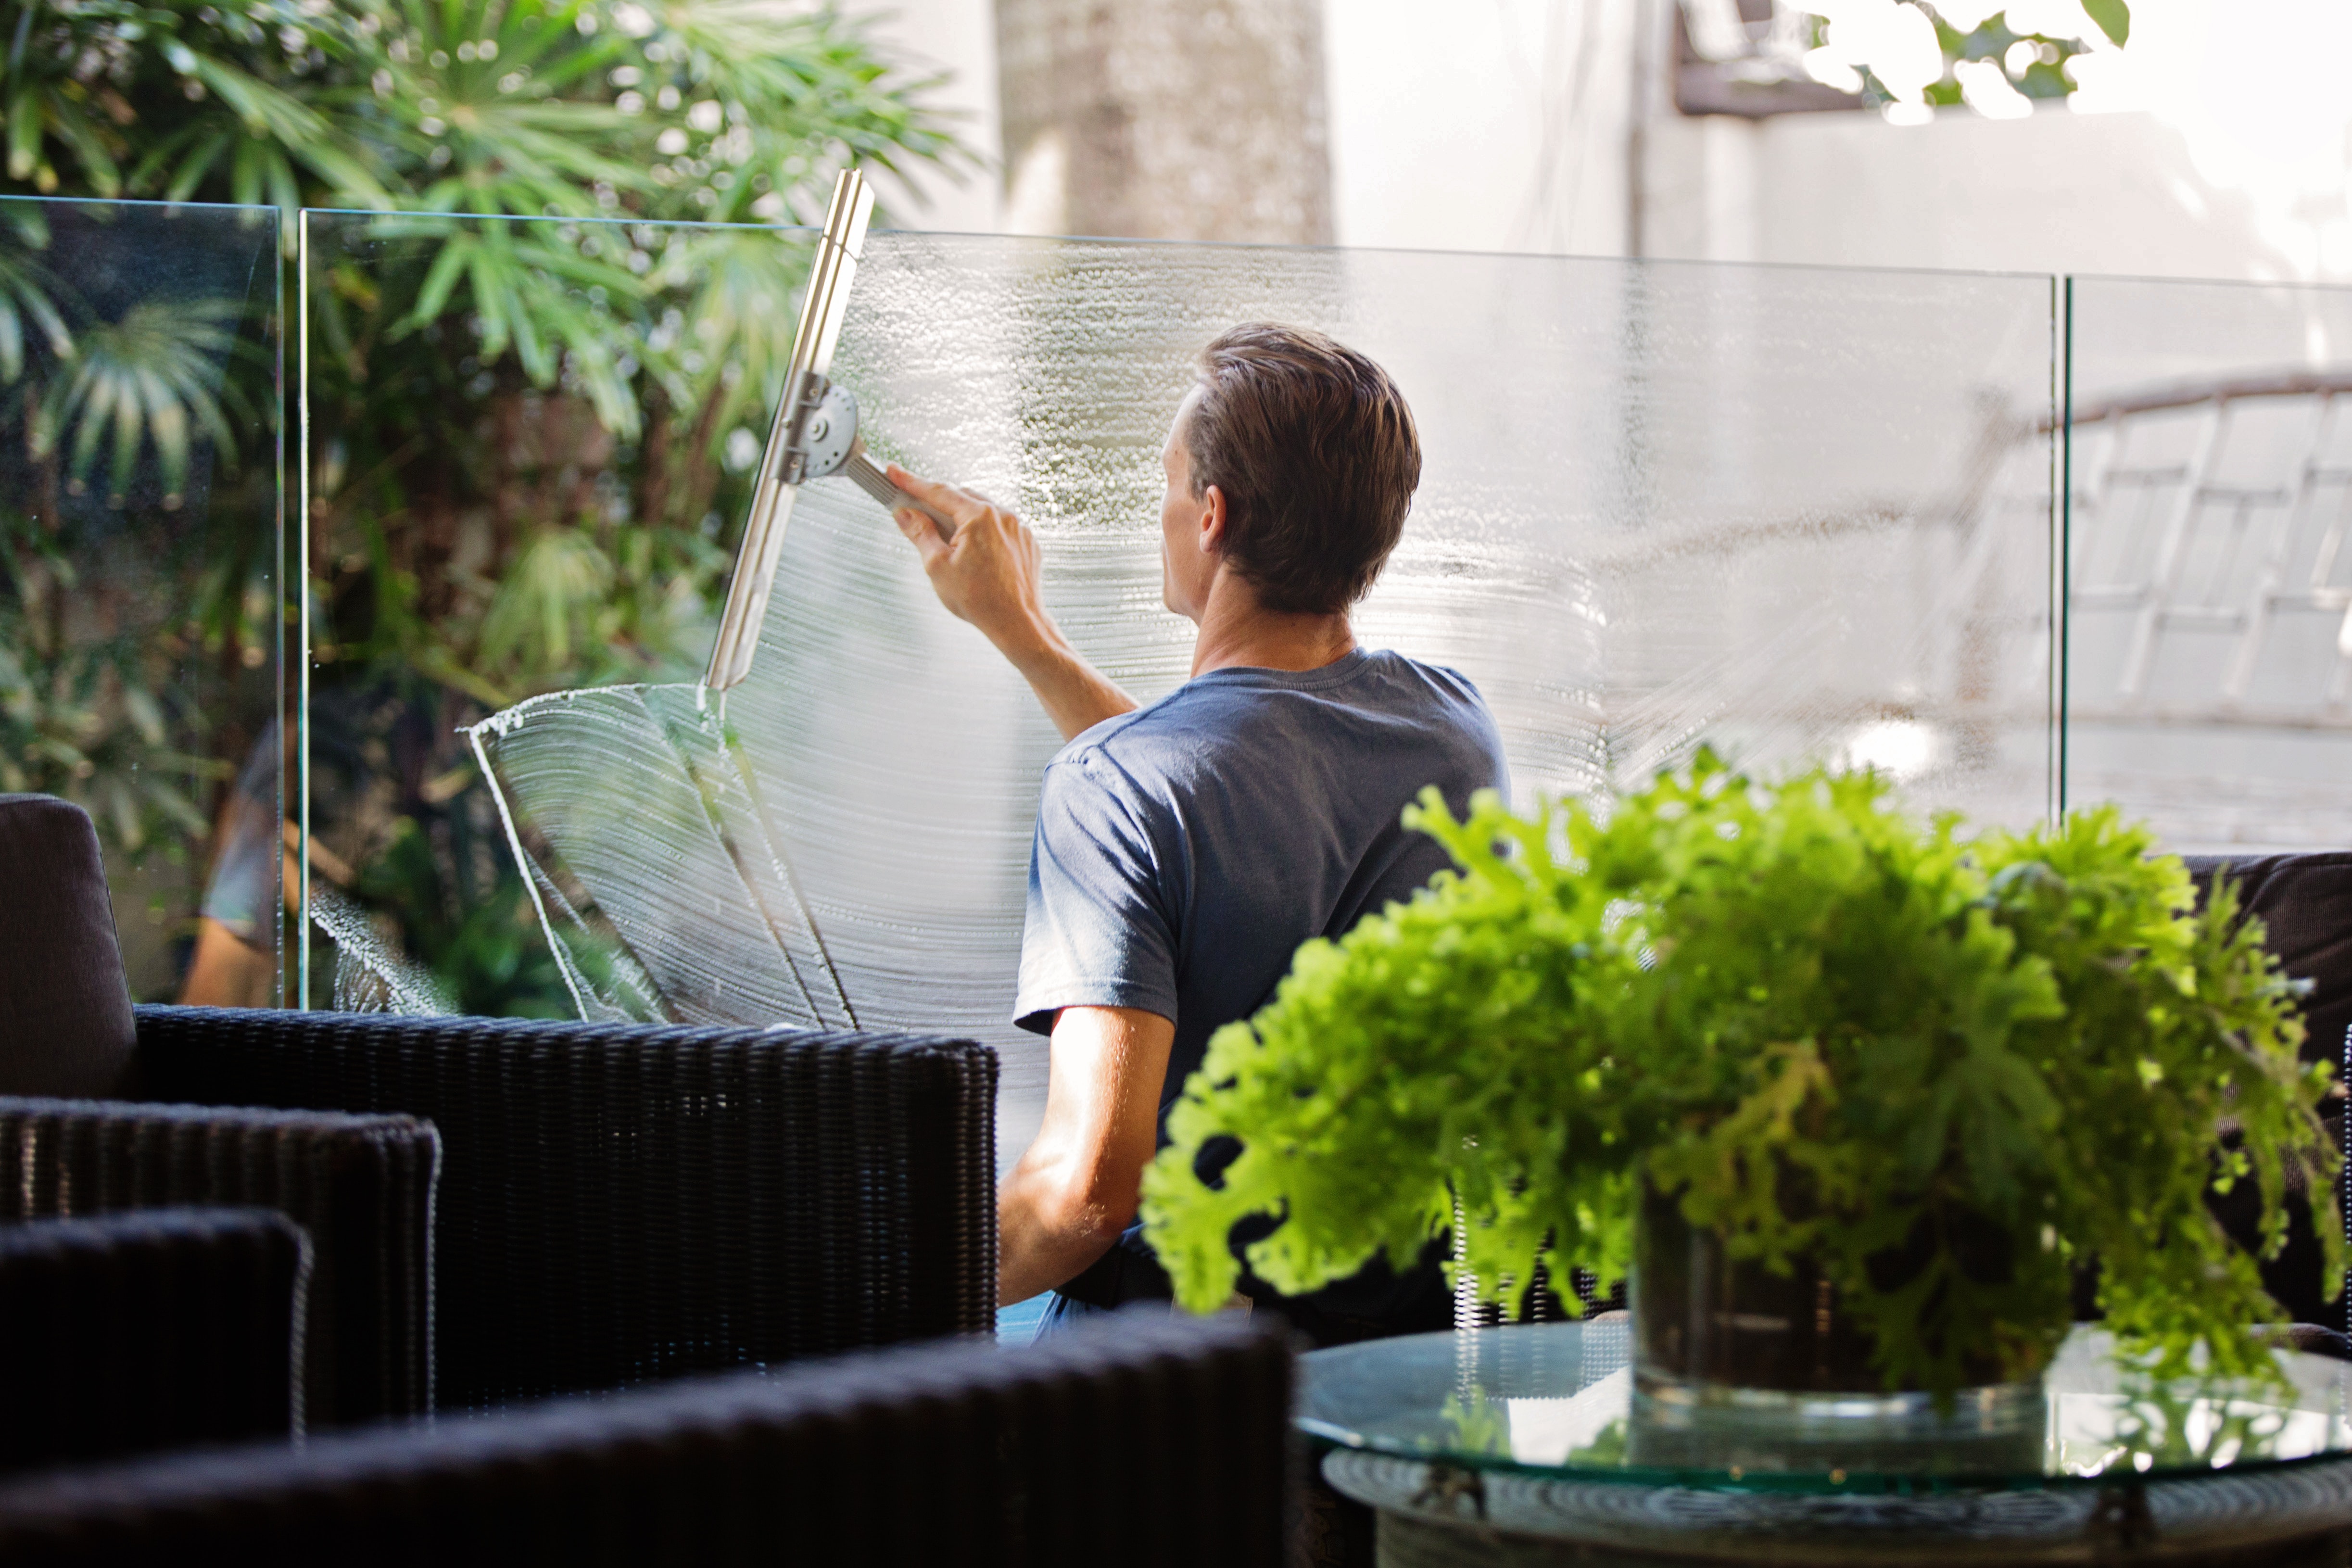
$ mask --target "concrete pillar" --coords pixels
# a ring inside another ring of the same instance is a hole
[[[1013,231],[1197,240],[1328,244],[1332,237],[1320,0],[996,0],[1000,101],[1007,179],[1004,225]]]

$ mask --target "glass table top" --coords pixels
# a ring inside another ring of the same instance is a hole
[[[2203,1379],[2162,1384],[2116,1355],[2112,1337],[2094,1325],[2077,1325],[2040,1384],[1936,1414],[1915,1396],[1890,1427],[1897,1399],[1810,1400],[1801,1413],[1785,1408],[1693,1410],[1634,1389],[1630,1327],[1622,1318],[1407,1336],[1313,1352],[1302,1358],[1297,1423],[1307,1435],[1346,1449],[1582,1481],[1621,1481],[1738,1491],[1902,1491],[2110,1484],[2118,1479],[2196,1478],[2352,1458],[2347,1396],[2352,1364],[2308,1353],[2273,1351],[2282,1379],[2275,1384]]]

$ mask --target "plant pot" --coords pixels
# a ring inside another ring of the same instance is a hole
[[[1873,1362],[1874,1340],[1841,1306],[1838,1289],[1811,1259],[1796,1258],[1787,1275],[1727,1256],[1721,1235],[1689,1225],[1676,1199],[1646,1188],[1635,1228],[1632,1297],[1634,1377],[1629,1458],[1637,1464],[1714,1469],[1829,1471],[2040,1469],[2047,1423],[2039,1367],[2029,1380],[2002,1380],[1990,1364],[1946,1404],[1922,1389],[1889,1389]]]

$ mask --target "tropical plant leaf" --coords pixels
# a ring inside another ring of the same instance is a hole
[[[2118,47],[2127,44],[2130,29],[2130,13],[2126,0],[2083,0],[2084,10],[2112,43]]]
[[[1145,1232],[1195,1310],[1223,1300],[1238,1274],[1233,1226],[1255,1215],[1280,1222],[1241,1253],[1276,1289],[1302,1291],[1351,1273],[1377,1253],[1402,1264],[1459,1212],[1461,1256],[1493,1300],[1543,1269],[1622,1275],[1641,1184],[1651,1184],[1744,1259],[1817,1258],[1872,1337],[1889,1385],[1952,1390],[1977,1366],[2037,1367],[2068,1330],[2070,1260],[2096,1254],[2108,1326],[2158,1373],[2276,1374],[2243,1326],[2273,1315],[2253,1258],[2237,1249],[2203,1204],[2215,1181],[2255,1184],[2272,1251],[2284,1245],[2285,1194],[2309,1194],[2328,1279],[2339,1279],[2343,1243],[2331,1205],[2337,1159],[2314,1112],[2327,1064],[2301,1065],[2294,993],[2224,886],[2195,917],[2186,871],[2108,806],[2075,814],[2056,828],[1961,837],[1956,816],[1921,826],[1892,808],[1882,779],[1811,771],[1767,786],[1708,758],[1595,810],[1555,802],[1521,819],[1486,793],[1456,822],[1432,791],[1406,819],[1442,840],[1460,868],[1333,942],[1307,942],[1267,1008],[1218,1032],[1168,1120],[1170,1143],[1145,1175]],[[1965,1268],[1950,1238],[1962,1222],[2007,1238],[2005,1269]],[[1873,1261],[1917,1237],[1927,1251],[1906,1279],[1883,1283]],[[1238,1141],[1239,1154],[1203,1176],[1212,1141]]]

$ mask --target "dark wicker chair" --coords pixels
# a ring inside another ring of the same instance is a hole
[[[0,1097],[0,1156],[18,1179],[0,1186],[0,1220],[35,1220],[197,1205],[251,1205],[277,1210],[306,1232],[313,1247],[310,1320],[302,1351],[307,1415],[321,1426],[426,1412],[432,1407],[432,1227],[438,1141],[432,1126],[410,1117]],[[144,1363],[152,1347],[126,1342],[119,1348],[126,1363]]]
[[[1281,1557],[1290,1361],[1282,1341],[1237,1315],[1195,1321],[1146,1308],[1018,1352],[972,1342],[896,1349],[768,1373],[738,1373],[514,1412],[315,1438],[301,1450],[249,1448],[64,1472],[0,1486],[0,1559],[24,1565],[217,1561],[265,1565],[467,1565],[831,1563],[1095,1568],[1098,1563],[1272,1568]]]
[[[2352,1058],[2352,851],[2242,858],[2187,857],[2202,900],[2219,876],[2235,882],[2243,911],[2264,921],[2266,944],[2287,973],[2310,984],[2303,1002],[2305,1060],[2326,1060],[2339,1071],[2336,1089],[2319,1109],[2341,1149],[2345,1144],[2344,1069]],[[2264,1284],[2288,1315],[2301,1323],[2343,1327],[2352,1298],[2331,1300],[2336,1282],[2325,1278],[2320,1246],[2304,1197],[2291,1192],[2289,1243],[2279,1257],[2263,1264]],[[2207,1199],[2224,1226],[2251,1247],[2256,1237],[2254,1188],[2241,1183],[2230,1193]],[[2338,1204],[2352,1205],[2352,1167],[2338,1190]]]
[[[302,1381],[292,1361],[303,1333],[310,1258],[303,1234],[276,1212],[194,1207],[0,1227],[0,1470],[99,1459],[174,1447],[284,1435],[299,1428]]]
[[[993,1178],[994,1053],[971,1042],[908,1037],[142,1006],[132,1062],[142,1097],[172,1101],[394,1113],[429,1121],[443,1151],[433,1257],[437,1395],[441,1406],[472,1406],[992,1328],[995,1268]]]
[[[0,1128],[21,1178],[6,1217],[207,1201],[275,1206],[310,1231],[316,1247],[307,1406],[313,1426],[509,1401],[992,1327],[994,1054],[971,1042],[917,1037],[129,1006],[95,832],[79,808],[45,796],[0,796],[0,1092],[77,1099],[20,1103]]]

